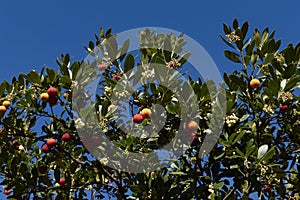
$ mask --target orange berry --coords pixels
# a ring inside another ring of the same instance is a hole
[[[52,138],[49,138],[46,143],[50,148],[56,145],[56,140]]]
[[[9,190],[5,189],[4,192],[5,195],[7,195],[11,194],[12,190]]]
[[[150,117],[152,113],[150,109],[148,108],[144,108],[141,112],[142,116],[145,118],[150,118]]]
[[[43,102],[47,102],[49,98],[49,97],[48,93],[43,93],[40,95],[40,98]]]
[[[0,108],[0,114],[4,114],[6,111],[7,110],[5,106],[1,105]]]
[[[252,79],[250,82],[250,86],[253,88],[258,88],[260,85],[260,81],[257,79]]]
[[[10,102],[6,100],[7,101],[5,101],[1,104],[7,108],[10,106]]]

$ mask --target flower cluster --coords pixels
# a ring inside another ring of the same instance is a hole
[[[264,104],[263,111],[264,111],[268,114],[270,114],[268,115],[274,114],[275,110],[274,112],[273,106],[268,104]]]
[[[226,123],[228,126],[229,127],[233,126],[239,119],[235,114],[235,113],[230,114],[232,115],[226,116],[225,120],[226,118]]]
[[[240,41],[241,40],[240,37],[233,32],[229,33],[231,34],[226,34],[226,37],[232,42]]]
[[[180,64],[177,60],[178,59],[172,58],[170,62],[166,63],[167,66],[175,69],[179,68],[181,66],[181,62]]]
[[[145,79],[153,78],[154,76],[154,69],[150,69],[150,66],[149,65],[145,65],[144,68],[144,70],[141,74],[142,78]]]
[[[291,92],[287,92],[281,91],[283,92],[280,92],[278,99],[279,101],[284,102],[288,102],[293,100],[293,94]]]

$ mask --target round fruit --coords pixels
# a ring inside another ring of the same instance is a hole
[[[9,101],[5,101],[1,104],[7,108],[10,106],[10,102]]]
[[[260,81],[257,79],[252,79],[250,82],[250,86],[253,88],[258,88],[260,85]]]
[[[115,107],[116,106],[112,104],[108,106],[108,111],[113,110]]]
[[[57,104],[58,100],[59,99],[55,96],[50,96],[48,100],[49,104],[52,106]]]
[[[62,140],[65,142],[69,142],[71,139],[71,137],[69,133],[66,133],[62,135]]]
[[[54,87],[50,87],[47,91],[47,92],[50,98],[51,97],[56,97],[58,94],[58,90]]]
[[[143,120],[144,119],[142,114],[135,114],[133,117],[134,124],[135,123],[141,123]]]
[[[60,178],[59,184],[61,185],[65,185],[66,181],[65,178]]]
[[[287,111],[289,107],[288,105],[282,105],[284,106],[280,106],[280,110],[283,112]]]
[[[197,122],[196,122],[192,120],[190,122],[189,120],[186,124],[186,130],[189,132],[196,132],[198,130],[198,126]]]
[[[0,114],[4,114],[6,111],[7,110],[5,106],[1,105],[0,108]]]
[[[46,144],[44,144],[41,149],[42,151],[42,152],[46,153],[50,152],[50,147]]]
[[[49,148],[50,146],[50,148],[56,145],[56,140],[52,138],[49,138],[46,143]]]
[[[107,65],[105,64],[102,64],[98,65],[98,70],[101,70],[99,71],[104,70],[107,68]]]
[[[113,80],[117,80],[116,81],[121,79],[122,78],[120,74],[116,74],[118,75],[114,75],[112,78]]]
[[[68,99],[69,94],[68,93],[64,93],[64,95],[63,95],[65,99]]]
[[[42,167],[39,167],[38,171],[40,172],[38,173],[45,174],[47,171],[47,167],[45,166],[41,166]]]
[[[9,190],[5,189],[4,192],[5,195],[7,195],[11,194],[12,190]]]
[[[40,98],[43,102],[47,102],[49,98],[49,97],[48,93],[43,93],[40,95]]]
[[[148,108],[144,108],[141,112],[142,116],[145,118],[150,118],[150,117],[152,113],[150,109]]]

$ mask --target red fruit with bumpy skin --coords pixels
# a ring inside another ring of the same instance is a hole
[[[50,96],[48,100],[49,104],[52,106],[57,104],[58,100],[59,99],[55,96]]]
[[[116,81],[121,79],[122,78],[120,74],[116,74],[118,75],[114,75],[112,78],[113,80],[117,80]]]
[[[99,71],[104,70],[107,68],[107,65],[105,64],[102,64],[98,65],[98,70],[101,70]]]
[[[38,171],[40,172],[38,173],[45,174],[47,171],[47,167],[45,166],[41,166],[42,167],[39,167]]]
[[[144,119],[142,114],[135,114],[133,117],[134,124],[135,123],[141,123],[143,120]]]
[[[65,185],[66,181],[65,178],[61,178],[59,182],[61,186],[62,184],[62,186]]]
[[[64,135],[63,133],[62,140],[65,142],[69,142],[71,139],[71,137],[69,133],[65,133]]]
[[[9,190],[5,189],[4,192],[5,195],[7,195],[11,194],[12,190]]]
[[[284,106],[280,106],[280,110],[283,112],[287,111],[289,107],[288,105],[282,105]]]
[[[47,92],[50,98],[51,97],[56,97],[58,94],[58,90],[54,87],[50,87],[47,91]]]
[[[56,140],[52,138],[49,138],[46,143],[48,146],[49,147],[51,148],[52,147],[56,145]]]
[[[44,144],[41,149],[42,151],[42,152],[46,153],[50,152],[50,147],[46,144]]]

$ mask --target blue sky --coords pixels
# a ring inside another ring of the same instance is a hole
[[[5,79],[9,81],[20,72],[27,73],[33,69],[38,71],[45,65],[58,69],[55,60],[62,53],[70,53],[74,60],[83,60],[86,55],[83,45],[94,39],[94,33],[98,33],[100,27],[108,28],[112,27],[115,33],[134,28],[147,26],[168,28],[185,33],[200,43],[208,52],[214,60],[221,71],[231,72],[238,67],[225,60],[223,53],[225,47],[218,35],[222,30],[222,23],[230,24],[235,17],[242,21],[247,20],[252,28],[257,27],[262,30],[266,26],[277,30],[276,38],[281,38],[283,45],[299,42],[300,28],[300,16],[299,12],[300,4],[299,0],[281,1],[264,1],[260,0],[244,1],[218,1],[214,0],[206,1],[195,0],[185,1],[174,0],[170,1],[165,0],[139,1],[135,0],[125,1],[101,1],[91,0],[87,3],[82,1],[59,0],[47,1],[15,1],[0,1],[0,56],[1,60],[0,67],[0,83]]]
[[[277,29],[277,38],[283,39],[283,44],[299,42],[300,28],[300,16],[299,12],[300,2],[295,0],[279,3],[272,1],[263,1],[253,0],[248,2],[236,1],[205,1],[205,4],[200,1],[162,1],[154,0],[147,3],[135,0],[127,1],[100,1],[92,0],[87,3],[76,1],[40,1],[34,0],[32,1],[4,1],[0,3],[0,22],[1,26],[0,37],[0,52],[1,64],[0,81],[9,80],[20,72],[28,72],[33,69],[39,70],[44,65],[57,68],[55,60],[62,53],[69,52],[75,60],[82,60],[86,55],[83,45],[94,38],[94,33],[98,33],[100,27],[108,28],[112,27],[114,32],[120,32],[128,29],[146,26],[152,26],[163,27],[183,32],[196,40],[205,48],[215,61],[221,71],[231,72],[235,68],[223,56],[224,45],[218,36],[222,31],[222,22],[231,23],[235,16],[241,21],[248,20],[251,26],[263,29],[266,25],[273,29]]]

